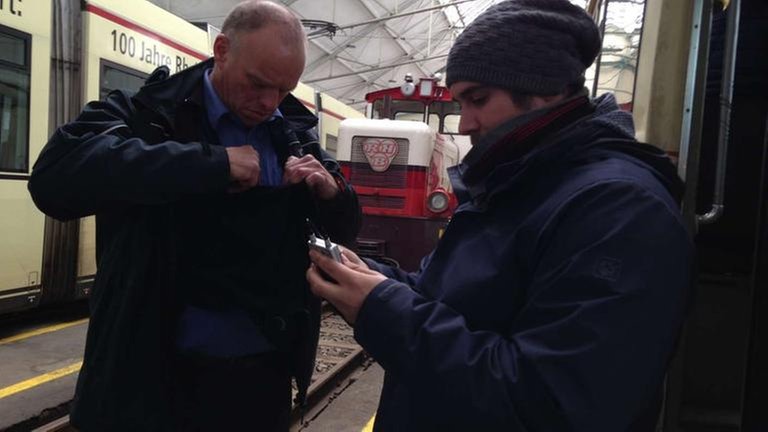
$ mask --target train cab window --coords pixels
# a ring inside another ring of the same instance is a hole
[[[334,158],[336,158],[337,150],[337,137],[333,135],[329,134],[325,134],[325,150]]]
[[[102,60],[101,67],[100,92],[100,97],[102,100],[112,91],[118,89],[127,90],[132,92],[136,92],[143,86],[148,74],[110,62]]]
[[[413,121],[423,121],[424,113],[422,112],[409,112],[401,111],[394,114],[394,120]]]
[[[459,134],[459,128],[460,114],[449,114],[444,117],[443,124],[443,132],[447,134]]]
[[[454,101],[446,101],[440,100],[431,103],[429,109],[431,114],[437,115],[442,121],[440,125],[439,132],[443,134],[458,134],[458,124],[460,113],[460,104]]]
[[[423,121],[424,117],[425,105],[421,101],[405,100],[392,100],[389,107],[390,117],[387,118],[398,120]]]
[[[436,114],[430,114],[427,122],[433,132],[438,133],[440,130],[440,117]]]
[[[28,169],[30,101],[30,52],[31,38],[26,34],[0,26],[0,171],[13,172],[26,172]]]
[[[379,99],[374,101],[372,105],[372,112],[371,114],[373,119],[389,119],[390,117],[389,113],[391,102],[391,97],[386,97],[383,99]]]

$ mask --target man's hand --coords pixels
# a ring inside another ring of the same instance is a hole
[[[287,184],[294,184],[305,181],[313,193],[319,198],[325,200],[333,199],[339,191],[337,184],[331,175],[313,155],[306,155],[301,158],[297,158],[293,155],[287,159],[284,169],[284,182]]]
[[[236,147],[227,147],[226,150],[229,160],[230,180],[233,182],[229,189],[230,193],[242,192],[248,189],[252,188],[258,184],[261,170],[259,153],[250,145],[244,145]]]
[[[378,284],[387,279],[384,275],[369,269],[366,264],[350,251],[343,249],[343,263],[339,263],[314,250],[310,252],[310,258],[313,263],[307,271],[307,279],[313,293],[328,300],[344,317],[351,325],[355,324],[360,309],[366,297]],[[329,281],[321,275],[321,270],[336,282]]]
[[[339,245],[339,249],[341,250],[342,258],[342,262],[349,267],[363,272],[368,272],[377,273],[369,268],[367,264],[358,256],[352,251],[343,246]]]

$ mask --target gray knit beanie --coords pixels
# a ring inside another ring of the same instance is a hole
[[[450,51],[447,63],[446,82],[448,86],[459,81],[472,81],[526,93],[545,95],[553,95],[564,91],[569,85],[583,81],[584,71],[592,64],[601,48],[601,39],[597,26],[585,11],[566,0],[507,0],[488,9],[475,20],[460,34]]]

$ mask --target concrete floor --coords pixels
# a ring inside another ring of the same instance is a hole
[[[37,416],[44,410],[66,403],[72,399],[77,377],[78,363],[82,361],[87,322],[83,322],[73,326],[11,342],[2,342],[8,339],[0,340],[0,430]],[[3,397],[3,395],[21,387],[24,389]],[[45,375],[58,371],[62,375]]]
[[[295,428],[291,431],[312,432],[359,432],[363,430],[374,415],[378,405],[379,397],[383,381],[384,371],[377,363],[373,363],[364,371],[355,377],[352,383],[330,401],[324,410],[307,422],[303,428]]]
[[[12,337],[32,331],[45,330],[58,323],[51,322],[30,328],[13,329],[13,333],[4,332],[0,338],[0,431],[40,415],[45,410],[64,404],[72,399],[77,377],[77,364],[82,361],[87,322],[79,322],[64,328],[26,337],[20,340],[8,341]],[[292,427],[292,432],[358,432],[363,430],[376,412],[384,373],[379,365],[368,359],[365,369],[354,372],[343,385],[316,409],[306,415],[304,425]],[[53,378],[46,374],[63,370],[67,372]],[[23,390],[7,395],[11,391],[22,386]],[[14,430],[21,430],[18,425]]]

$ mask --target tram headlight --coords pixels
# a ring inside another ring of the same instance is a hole
[[[430,211],[434,213],[441,213],[447,209],[449,205],[449,197],[447,193],[443,190],[438,189],[433,191],[428,195],[427,202],[427,206]]]
[[[411,82],[407,82],[403,84],[402,83],[401,90],[402,94],[407,97],[408,97],[412,96],[415,92],[416,86]]]
[[[401,86],[400,90],[402,94],[406,97],[410,97],[414,94],[416,90],[416,86],[413,82],[413,76],[408,72],[405,76],[405,82]]]

